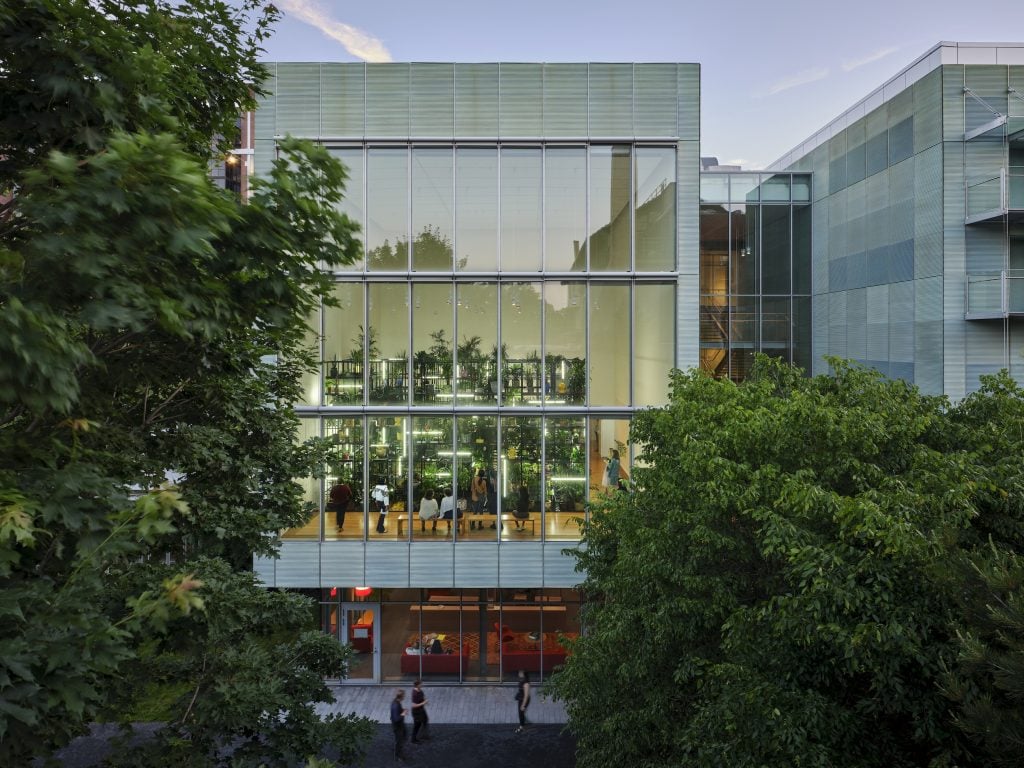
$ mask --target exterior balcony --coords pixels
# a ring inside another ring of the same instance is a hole
[[[966,303],[965,320],[988,320],[1024,316],[1024,270],[1003,270],[994,272],[968,274],[966,286]]]
[[[966,211],[965,224],[1002,223],[1007,220],[1010,224],[1024,223],[1024,167],[1012,166],[1000,169],[997,174],[971,179],[966,183]]]

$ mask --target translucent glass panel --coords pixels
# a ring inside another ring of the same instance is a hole
[[[499,133],[502,137],[536,137],[542,134],[543,95],[544,89],[542,64],[530,63],[504,63],[499,65],[500,84]]]
[[[408,270],[408,151],[403,149],[370,148],[367,153],[367,179],[366,241],[368,270]]]
[[[440,507],[442,496],[453,487],[452,420],[450,416],[443,417],[413,417],[412,422],[412,479],[413,501],[412,530],[414,539],[433,540],[444,537],[448,532],[448,524],[435,520],[423,520],[433,509],[432,501]]]
[[[590,146],[590,269],[594,271],[627,271],[630,265],[631,229],[631,153],[629,145],[613,145],[609,146]]]
[[[366,65],[366,135],[372,137],[404,137],[409,135],[410,126],[409,117],[409,84],[410,72],[408,63],[374,63]]]
[[[552,137],[560,136],[579,137],[588,135],[588,64],[550,63],[544,65],[544,135]]]
[[[546,282],[544,288],[545,310],[545,377],[544,398],[549,405],[584,405],[586,397],[586,325],[587,291],[586,284],[582,282]]]
[[[356,233],[355,237],[359,245],[359,257],[350,265],[343,265],[335,268],[339,271],[361,270],[363,266],[364,243],[363,238],[365,230],[364,213],[364,191],[365,173],[363,149],[358,148],[328,148],[329,153],[344,164],[348,177],[345,183],[345,190],[343,199],[337,206],[339,210],[360,226],[360,232]]]
[[[319,479],[312,477],[296,478],[297,483],[302,487],[302,503],[310,509],[311,515],[308,521],[302,526],[282,531],[282,537],[286,539],[311,539],[315,540],[320,538],[321,505],[321,483]],[[317,418],[300,418],[297,431],[296,442],[300,444],[312,438],[319,437],[320,433],[320,424]]]
[[[540,524],[543,498],[541,455],[542,437],[542,421],[539,416],[503,417],[501,421],[502,461],[502,508],[505,513],[513,514],[519,521],[533,518],[534,524],[528,526],[520,522],[507,526],[505,539],[509,538],[510,533],[527,540],[541,537],[542,528]]]
[[[369,489],[367,495],[368,512],[367,525],[370,537],[379,537],[387,534],[393,539],[397,532],[397,515],[407,514],[408,478],[409,465],[408,456],[408,418],[400,416],[369,416],[367,426],[368,481]],[[387,486],[388,502],[386,506],[373,498],[373,488],[379,485]],[[404,526],[404,537],[408,535],[408,526]],[[380,513],[383,507],[385,511],[383,518]]]
[[[700,177],[699,185],[701,202],[729,202],[729,174],[702,173]]]
[[[501,153],[501,270],[506,271],[540,271],[542,267],[542,155],[540,149],[502,148]]]
[[[363,501],[366,497],[364,490],[364,434],[362,417],[342,417],[324,420],[324,436],[330,443],[324,486],[324,504],[330,500],[332,488],[336,485],[348,485],[351,494],[348,504],[336,504],[334,509],[327,509],[324,527],[325,538],[362,539],[365,532],[365,519]]]
[[[411,90],[410,101],[411,123],[411,135],[419,137],[451,137],[454,129],[454,65],[449,63],[413,63],[411,67]]]
[[[455,70],[455,134],[461,137],[492,137],[498,134],[498,64],[459,64]]]
[[[321,63],[321,136],[345,136],[360,137],[364,135],[365,97],[365,64],[360,63]]]
[[[789,294],[791,290],[790,239],[790,205],[763,205],[761,209],[762,217],[761,248],[761,293],[766,294]]]
[[[629,405],[630,397],[630,293],[628,284],[602,283],[592,283],[590,287],[590,322],[589,326],[590,342],[590,404],[597,406]]]
[[[454,288],[451,283],[426,283],[413,285],[413,399],[415,404],[450,404],[453,391],[453,357],[454,321],[453,300]]]
[[[497,402],[497,363],[496,358],[497,340],[498,294],[497,284],[474,283],[457,285],[457,327],[459,335],[456,347],[456,396],[459,405],[467,405],[476,403],[491,404]]]
[[[412,262],[414,271],[452,271],[454,223],[454,162],[452,148],[414,148],[412,152],[412,229],[413,235]]]
[[[637,147],[635,162],[636,191],[634,204],[635,210],[635,270],[640,271],[672,271],[675,267],[676,208],[676,155],[675,148]]]
[[[548,470],[546,477],[546,512],[544,525],[546,539],[579,539],[578,518],[583,518],[588,484],[586,453],[586,423],[583,417],[550,417],[546,420],[545,441],[545,464]]]
[[[545,382],[545,373],[541,358],[541,327],[542,307],[540,283],[506,283],[501,285],[501,344],[503,384],[503,403],[507,405],[541,405]]]
[[[492,416],[474,415],[457,417],[457,443],[456,462],[459,487],[465,489],[468,500],[466,535],[470,538],[494,539],[497,535],[497,514],[499,480],[498,471],[497,417]]]
[[[668,373],[674,365],[675,333],[675,286],[671,284],[637,284],[635,288],[633,373],[634,379],[634,402],[635,406],[662,405],[668,400]]]
[[[790,198],[790,175],[782,174],[770,176],[763,176],[760,190],[761,202],[789,202]]]
[[[591,136],[616,137],[633,135],[633,64],[598,63],[589,64],[590,99],[589,130]]]
[[[545,268],[550,271],[582,271],[586,269],[586,194],[587,190],[586,151],[584,147],[549,147],[545,154]]]
[[[460,271],[496,271],[498,264],[498,148],[469,148],[459,147],[456,151],[456,269]]]
[[[324,350],[322,370],[324,378],[324,404],[329,405],[359,404],[363,402],[365,340],[364,327],[364,293],[362,283],[336,283],[333,289],[333,297],[338,304],[323,307],[324,321]]]
[[[369,370],[369,404],[405,404],[408,400],[408,288],[405,283],[370,283],[368,287],[369,296],[368,303],[369,329],[366,340]]]

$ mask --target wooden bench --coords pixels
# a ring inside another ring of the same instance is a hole
[[[519,523],[530,526],[531,535],[536,535],[536,520],[532,515],[527,518],[518,518],[512,514],[505,513],[500,515],[500,519],[503,524],[512,524]],[[468,513],[463,518],[473,523],[480,523],[481,527],[486,523],[497,524],[497,517],[492,514],[480,514]]]
[[[425,524],[430,523],[431,525],[436,522],[439,526],[444,524],[446,532],[448,524],[456,521],[460,531],[464,531],[463,524],[466,516],[463,516],[454,521],[444,518],[440,518],[422,521]],[[410,516],[404,513],[394,517],[397,524],[397,534],[398,538],[402,538],[404,525],[408,521]],[[417,514],[413,516],[413,520],[421,520]]]

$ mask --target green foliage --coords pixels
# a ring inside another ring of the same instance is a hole
[[[635,493],[614,495],[594,514],[577,555],[589,601],[584,620],[588,628],[553,687],[566,703],[580,746],[580,765],[697,766],[926,766],[986,764],[953,723],[954,713],[942,690],[962,648],[958,633],[966,620],[961,563],[978,553],[983,536],[997,527],[1007,545],[1018,546],[1021,458],[1024,453],[1020,391],[1003,379],[1003,404],[988,389],[951,410],[944,399],[923,396],[912,386],[836,360],[833,376],[808,379],[779,363],[760,358],[751,379],[740,386],[695,374],[673,374],[670,406],[637,415],[630,438],[644,450],[633,474]]]
[[[179,763],[212,761],[210,745],[241,736],[234,716],[251,716],[257,695],[271,715],[250,719],[265,762],[306,758],[313,740],[355,739],[360,729],[319,723],[308,704],[325,696],[321,673],[340,673],[343,662],[324,639],[307,634],[308,602],[269,594],[235,570],[249,568],[252,552],[273,553],[276,530],[303,523],[308,514],[294,478],[309,475],[324,459],[323,445],[295,446],[299,376],[312,361],[302,348],[303,321],[328,290],[331,279],[316,266],[349,263],[358,252],[353,223],[336,211],[346,174],[322,148],[287,139],[266,181],[254,181],[248,205],[213,185],[206,172],[218,138],[229,147],[238,113],[252,104],[253,84],[264,78],[256,56],[277,11],[254,0],[126,3],[31,0],[13,6],[0,0],[0,190],[17,191],[0,210],[0,411],[0,765],[20,765],[65,743],[95,717],[135,705],[118,687],[152,691],[163,664],[173,664],[198,694],[177,727],[190,733],[173,751]],[[201,673],[209,667],[227,676],[215,682]],[[204,644],[224,643],[217,658]]]
[[[179,615],[162,635],[146,647],[146,653],[130,664],[120,690],[120,710],[133,714],[145,703],[133,681],[149,678],[171,691],[174,686],[180,693],[170,705],[165,727],[150,741],[122,751],[114,765],[134,766],[262,764],[268,766],[290,766],[328,746],[338,749],[346,762],[357,758],[374,725],[353,715],[318,717],[314,705],[333,700],[323,678],[342,675],[350,651],[319,631],[309,602],[301,596],[258,588],[250,574],[232,572],[222,560],[200,558],[191,564],[202,583],[206,610]],[[155,567],[150,574],[127,571],[122,585],[130,595],[139,583],[166,576],[167,568]],[[219,750],[230,744],[230,753]]]

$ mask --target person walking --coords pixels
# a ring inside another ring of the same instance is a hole
[[[414,681],[412,693],[412,706],[413,728],[411,742],[416,744],[430,739],[429,730],[429,720],[426,709],[427,700],[421,686],[421,680],[418,679]],[[422,729],[422,736],[419,735]]]
[[[394,734],[395,744],[395,761],[404,761],[404,755],[403,751],[406,738],[406,731],[405,716],[409,711],[403,707],[404,691],[401,689],[397,689],[393,700],[390,707],[390,718]]]
[[[372,490],[371,497],[374,501],[377,507],[379,515],[376,529],[377,533],[382,534],[386,532],[385,525],[385,521],[389,506],[389,488],[384,478],[381,478],[378,483]]]
[[[516,733],[522,733],[527,723],[526,716],[526,711],[530,701],[530,686],[528,674],[525,670],[519,670],[518,675],[518,689],[515,698],[517,705],[517,712],[519,720],[519,725],[515,730]]]
[[[330,488],[328,500],[326,507],[327,512],[334,512],[336,516],[336,529],[338,533],[342,533],[345,519],[346,512],[352,497],[352,488],[345,482],[339,481]]]

